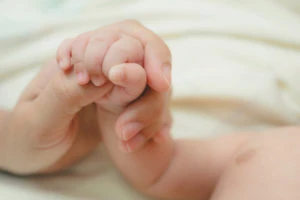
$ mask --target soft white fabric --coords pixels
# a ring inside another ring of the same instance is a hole
[[[1,0],[0,5],[0,106],[8,108],[13,107],[21,91],[34,75],[45,60],[52,57],[59,42],[63,39],[102,25],[129,18],[138,19],[164,38],[171,48],[173,55],[173,73],[174,99],[173,103],[174,121],[173,133],[175,137],[193,137],[198,138],[228,133],[239,130],[258,130],[277,126],[299,124],[300,114],[300,46],[300,2],[296,0],[157,0],[68,0],[64,1],[54,0]],[[0,190],[1,198],[8,199],[120,199],[144,199],[121,179],[121,177],[113,167],[103,150],[100,148],[84,161],[66,173],[49,177],[39,177],[24,179],[4,175],[0,175]]]

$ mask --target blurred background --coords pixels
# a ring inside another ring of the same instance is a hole
[[[56,48],[63,39],[108,24],[127,19],[136,19],[162,37],[168,43],[173,55],[173,106],[174,120],[173,135],[177,138],[185,137],[200,138],[242,130],[259,130],[286,125],[298,125],[300,118],[300,40],[300,0],[295,0],[0,0],[0,107],[13,108],[22,90],[34,76],[45,61],[54,57]],[[65,173],[48,177],[17,178],[4,174],[0,175],[0,194],[7,199],[120,199],[148,199],[136,193],[121,177],[111,164],[101,145],[90,157]]]

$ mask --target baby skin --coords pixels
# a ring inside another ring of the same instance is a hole
[[[102,133],[105,125],[102,121],[107,119],[106,114],[114,117],[114,131],[118,136],[118,147],[124,152],[133,152],[139,149],[149,140],[159,141],[164,132],[169,132],[171,118],[168,109],[170,81],[171,61],[170,51],[162,40],[152,32],[137,22],[131,20],[118,23],[82,34],[75,38],[66,40],[61,44],[57,51],[57,58],[45,65],[40,72],[29,84],[25,89],[18,102],[13,110],[0,110],[0,169],[19,175],[52,173],[66,169],[86,156],[97,147],[102,140]],[[100,127],[97,123],[102,122]]]
[[[145,86],[156,83],[149,74],[152,73],[156,76],[158,74],[153,66],[158,64],[154,56],[149,54],[149,48],[153,48],[150,42],[161,43],[160,47],[152,50],[161,57],[161,60],[166,60],[165,64],[170,65],[170,54],[169,50],[162,40],[150,32],[144,32],[145,28],[138,24],[134,28],[123,22],[118,25],[113,25],[107,26],[85,33],[81,34],[75,38],[64,40],[58,49],[57,54],[57,62],[60,68],[68,74],[72,71],[77,80],[78,84],[82,86],[92,84],[100,89],[96,99],[92,99],[96,104],[98,113],[103,113],[97,117],[102,121],[102,116],[104,111],[119,116],[126,106],[128,110],[127,116],[122,116],[117,120],[116,127],[120,141],[120,146],[123,151],[131,152],[143,146],[146,141],[158,133],[157,139],[164,133],[168,131],[171,119],[169,113],[165,112],[168,108],[168,101],[163,101],[169,99],[169,92],[160,95],[148,93],[150,88]],[[169,85],[170,78],[168,73],[166,80],[162,80],[163,83],[157,86]],[[144,91],[143,101],[137,101],[132,106],[130,103],[138,98]],[[170,70],[170,66],[163,66],[163,70]],[[153,101],[156,103],[147,103]],[[151,72],[146,73],[147,70]],[[128,30],[130,28],[134,29]]]
[[[163,199],[199,200],[204,199],[218,200],[289,199],[300,199],[299,184],[300,149],[298,144],[300,127],[283,128],[260,133],[235,133],[207,140],[173,140],[168,133],[171,121],[168,110],[169,92],[162,92],[168,90],[170,82],[169,72],[170,56],[168,49],[159,38],[136,22],[129,21],[120,23],[83,34],[73,39],[65,40],[58,49],[57,61],[47,64],[25,90],[14,110],[0,112],[0,167],[4,170],[17,174],[49,173],[59,171],[68,167],[85,156],[96,147],[100,140],[103,141],[112,159],[125,178],[144,194]],[[166,72],[167,76],[162,76]]]
[[[70,74],[76,74],[78,83],[82,85],[88,84],[90,81],[101,90],[103,95],[98,96],[96,100],[97,110],[98,128],[102,134],[102,138],[112,159],[125,178],[139,190],[144,193],[151,196],[164,199],[203,200],[222,200],[285,199],[299,199],[300,174],[298,169],[300,165],[300,149],[298,144],[300,128],[295,127],[283,128],[260,133],[239,133],[222,136],[208,140],[174,140],[167,134],[159,134],[156,140],[147,140],[143,137],[136,136],[137,141],[143,141],[144,146],[137,151],[127,154],[122,151],[130,151],[135,142],[128,146],[128,143],[121,143],[121,149],[119,148],[120,136],[116,131],[116,123],[118,127],[118,116],[125,107],[130,108],[132,100],[138,105],[141,98],[139,98],[146,86],[146,73],[141,66],[142,51],[131,38],[122,37],[113,45],[121,44],[132,47],[133,57],[122,57],[116,62],[109,64],[107,69],[103,63],[101,68],[94,72],[85,65],[76,66],[72,64],[62,65],[63,69],[71,70]],[[148,101],[149,112],[156,107],[155,101]],[[118,57],[120,52],[116,49],[110,57]],[[134,133],[138,133],[140,128],[133,127]],[[158,124],[152,123],[148,128],[154,127]],[[71,56],[66,63],[72,63]],[[143,119],[145,115],[141,114],[137,116]],[[69,53],[61,53],[69,57]],[[91,37],[89,32],[87,38]]]

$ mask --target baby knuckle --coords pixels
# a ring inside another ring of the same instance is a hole
[[[101,53],[96,54],[87,56],[86,57],[86,63],[89,63],[84,67],[86,67],[88,71],[98,73],[100,73],[102,68],[103,61],[105,57],[105,56],[104,52],[103,54]]]
[[[73,50],[78,50],[80,49],[84,51],[85,51],[86,48],[90,41],[90,34],[86,33],[82,34],[81,34],[76,37],[72,43],[72,50],[75,51]]]
[[[77,40],[77,42],[89,40],[89,37],[90,35],[88,31],[87,33],[83,33],[78,35],[75,39],[76,42]]]
[[[74,72],[77,73],[82,71],[86,69],[85,61],[84,60],[74,59],[73,59],[72,63],[74,68]]]

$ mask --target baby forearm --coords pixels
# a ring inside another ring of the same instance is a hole
[[[130,182],[136,187],[141,190],[150,187],[160,176],[163,171],[168,167],[169,163],[172,158],[173,154],[173,144],[170,140],[167,144],[162,145],[158,145],[154,143],[150,142],[142,148],[142,150],[132,153],[124,153],[118,148],[119,144],[119,140],[113,128],[116,120],[116,116],[100,111],[98,113],[100,121],[99,124],[99,128],[102,134],[102,138],[104,143],[107,148],[110,155],[115,164],[126,178]]]
[[[119,144],[119,140],[114,130],[109,127],[115,127],[109,124],[116,122],[115,116],[111,115],[98,113],[101,120],[99,127],[102,133],[102,137],[105,144],[112,159],[116,165],[125,177],[136,187],[141,190],[143,190],[150,187],[153,183],[157,181],[161,175],[167,168],[169,164],[172,159],[174,147],[171,140],[162,145],[158,145],[152,142],[150,142],[144,146],[141,150],[133,153],[124,153],[118,148]],[[100,116],[107,116],[104,118]]]
[[[186,200],[201,199],[208,199],[212,192],[219,178],[234,154],[238,146],[244,141],[248,139],[248,136],[243,134],[235,134],[227,136],[223,136],[212,140],[184,140],[172,141],[171,139],[162,144],[150,142],[138,152],[126,154],[120,151],[118,147],[118,139],[113,129],[109,131],[110,123],[117,119],[109,118],[102,118],[101,122],[106,126],[99,126],[102,130],[104,142],[112,158],[116,165],[125,177],[138,189],[142,192],[152,196],[167,199],[182,199]]]
[[[201,140],[177,140],[175,143],[175,151],[174,156],[167,170],[162,175],[159,181],[150,187],[148,192],[153,195],[157,195],[160,197],[164,197],[168,199],[179,199],[190,200],[209,199],[225,169],[226,169],[236,153],[245,143],[256,134],[239,133],[235,134],[225,135],[213,139]]]
[[[208,197],[213,186],[216,175],[214,178],[214,169],[210,168],[208,160],[210,154],[205,146],[200,147],[203,151],[195,150],[200,146],[199,142],[175,141],[169,140],[162,144],[157,144],[153,142],[146,144],[144,148],[137,152],[127,154],[120,151],[117,147],[117,139],[113,134],[103,136],[104,141],[115,164],[130,183],[134,185],[137,189],[146,194],[152,196],[165,199],[202,199],[201,196],[204,199]]]
[[[114,130],[108,130],[114,126],[108,125],[112,122],[115,122],[114,116],[109,117],[105,114],[97,113],[102,116],[106,116],[106,118],[102,118],[100,124],[106,124],[101,126],[100,127],[104,142],[113,161],[125,177],[138,189],[142,192],[155,197],[170,199],[199,199],[199,197],[208,197],[213,186],[217,176],[214,168],[211,167],[211,156],[210,149],[206,143],[197,141],[179,141],[175,142],[170,138],[161,144],[150,142],[137,152],[131,153],[124,153],[119,150],[118,143],[119,142]]]
[[[161,175],[158,181],[150,187],[149,187],[147,192],[152,196],[156,196],[161,198],[170,199],[194,200],[205,199],[209,199],[210,194],[214,187],[220,173],[218,167],[214,167],[211,159],[212,155],[211,149],[207,142],[194,140],[176,140],[174,146],[174,154],[171,161],[165,171]]]

